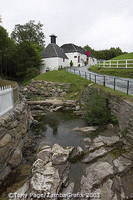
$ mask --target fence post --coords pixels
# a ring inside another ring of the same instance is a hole
[[[75,68],[74,70],[74,75],[75,73]]]
[[[111,67],[111,59],[110,61],[110,69]]]
[[[118,64],[119,61],[117,61],[117,69],[119,65]]]
[[[127,60],[126,59],[126,69],[128,64]]]
[[[104,75],[104,80],[103,84],[105,87],[106,83],[105,77]]]
[[[85,79],[87,79],[87,73],[85,71]]]
[[[95,84],[96,82],[96,73],[95,75]]]
[[[129,93],[129,79],[127,82],[127,96]]]
[[[114,78],[114,91],[116,88],[116,78]]]
[[[89,79],[91,82],[91,73],[89,73]]]
[[[79,71],[79,75],[81,76],[80,69]]]

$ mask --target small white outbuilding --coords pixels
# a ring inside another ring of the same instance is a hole
[[[41,71],[42,73],[46,71],[47,70],[58,70],[59,68],[63,68],[68,67],[69,63],[68,58],[64,52],[62,48],[61,48],[56,44],[56,40],[57,36],[53,35],[49,36],[51,37],[51,42],[44,50],[42,54],[43,58],[43,63]]]

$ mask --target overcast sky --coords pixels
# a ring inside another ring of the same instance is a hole
[[[61,45],[65,43],[73,43],[78,45],[83,46],[87,44],[96,49],[103,49],[113,47],[120,47],[124,51],[133,52],[133,0],[1,0],[0,7],[0,14],[2,17],[3,22],[2,25],[10,32],[14,28],[15,24],[23,24],[31,20],[39,21],[44,24],[44,31],[46,38],[46,46],[49,42],[49,36],[52,32],[58,36],[57,40],[57,44]]]

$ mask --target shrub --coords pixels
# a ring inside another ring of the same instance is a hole
[[[73,64],[72,59],[70,62],[70,65],[72,68]]]
[[[86,113],[85,117],[89,124],[90,125],[103,125],[108,123],[111,122],[112,117],[111,112],[108,105],[108,101],[105,97],[100,95],[101,94],[94,93],[90,95],[89,98],[86,103]]]

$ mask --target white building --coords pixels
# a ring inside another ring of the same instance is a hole
[[[75,67],[81,67],[87,65],[87,66],[91,66],[97,64],[97,60],[96,59],[91,57],[87,57],[86,52],[84,49],[74,44],[65,44],[60,47],[56,44],[56,40],[57,36],[53,35],[51,35],[51,43],[44,49],[43,54],[43,65],[41,71],[42,73],[46,71],[47,70],[57,70],[60,68],[70,67],[71,65]]]
[[[61,47],[68,58],[69,60],[69,65],[70,67],[70,62],[71,62],[74,64],[72,65],[76,67],[81,66],[85,66],[87,59],[87,57],[84,49],[76,45],[69,43],[71,44],[65,44],[61,46]]]
[[[63,49],[59,47],[56,43],[56,36],[54,35],[49,36],[51,37],[51,42],[44,50],[42,55],[43,57],[43,65],[41,71],[42,73],[46,71],[47,70],[58,70],[59,68],[63,68],[68,66],[69,64],[68,58],[63,51]]]

